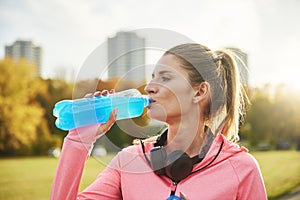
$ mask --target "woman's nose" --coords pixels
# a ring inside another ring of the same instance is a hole
[[[157,87],[155,84],[150,81],[145,87],[144,89],[146,93],[147,92],[149,94],[157,93],[158,88]]]

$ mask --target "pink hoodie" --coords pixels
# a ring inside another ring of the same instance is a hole
[[[132,200],[136,199],[151,200],[166,200],[173,190],[178,197],[181,191],[191,200],[215,200],[213,199],[232,200],[238,199],[245,200],[263,200],[267,198],[262,176],[257,163],[255,159],[248,153],[246,149],[228,141],[221,133],[215,139],[211,147],[203,161],[195,165],[193,171],[201,168],[205,166],[213,160],[218,152],[223,140],[224,142],[221,151],[214,162],[202,170],[188,176],[177,184],[173,183],[170,179],[164,176],[159,176],[155,174],[147,162],[142,151],[141,145],[136,145],[128,147],[119,152],[103,172],[102,171],[94,182],[82,192],[77,194],[80,181],[85,162],[89,155],[89,149],[93,146],[80,143],[72,140],[66,139],[64,141],[62,153],[59,163],[56,176],[53,182],[50,200],[55,200],[90,199],[105,199],[109,200],[116,199]],[[148,153],[153,146],[151,143],[145,143],[145,151]],[[71,131],[69,135],[75,134]]]

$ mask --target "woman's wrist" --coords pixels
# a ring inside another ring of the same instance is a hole
[[[90,126],[82,127],[70,130],[66,138],[72,141],[81,143],[86,144],[92,144],[100,137],[97,133],[100,125],[92,125]]]
[[[84,142],[80,140],[78,140],[67,136],[64,138],[74,142],[81,143],[88,145],[93,145],[93,143],[90,143]]]

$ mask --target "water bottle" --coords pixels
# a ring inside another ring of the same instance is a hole
[[[169,196],[166,200],[181,200],[183,199],[179,197],[174,195]]]
[[[143,95],[136,89],[129,89],[106,96],[98,96],[94,97],[77,99],[73,100],[62,100],[55,104],[53,111],[53,115],[57,118],[54,124],[60,129],[65,130],[69,130],[80,127],[96,124],[102,123],[106,122],[109,118],[110,114],[113,109],[118,108],[117,120],[137,117],[141,115],[143,111],[146,106],[150,105],[151,101],[147,95]]]

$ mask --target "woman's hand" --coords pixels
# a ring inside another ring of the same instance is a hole
[[[111,111],[110,116],[107,122],[101,124],[96,126],[99,126],[96,133],[97,136],[100,136],[104,134],[112,127],[116,120],[117,112],[118,111],[117,108]],[[115,90],[113,89],[109,91],[108,90],[98,91],[97,91],[94,93],[90,93],[86,95],[85,94],[85,98],[88,98],[98,96],[105,96],[116,93],[115,92]]]
[[[115,90],[113,89],[109,91],[108,90],[98,91],[97,91],[93,93],[89,93],[84,96],[84,98],[89,98],[97,96],[106,96],[110,94],[114,94],[115,92]]]
[[[107,122],[100,124],[93,125],[82,127],[77,128],[69,131],[69,133],[67,137],[66,138],[73,141],[80,142],[84,144],[88,147],[92,145],[96,140],[107,132],[113,125],[115,123],[118,110],[117,111],[117,108],[110,113],[110,116]],[[89,98],[97,96],[106,96],[114,93],[114,90],[102,90],[104,91],[99,91],[85,95],[85,98]]]

